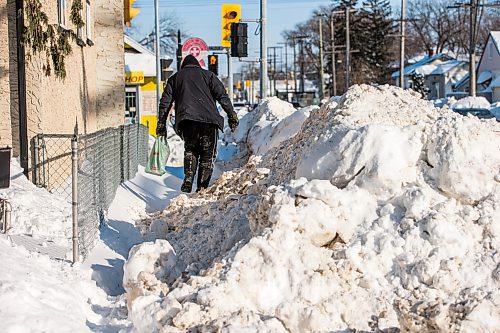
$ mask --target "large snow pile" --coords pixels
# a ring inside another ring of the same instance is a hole
[[[10,233],[15,234],[27,234],[39,238],[43,238],[54,242],[59,245],[68,245],[71,238],[72,231],[71,226],[71,204],[66,200],[58,195],[49,193],[45,189],[37,187],[23,175],[23,171],[17,160],[13,160],[11,164],[11,183],[9,188],[5,189],[0,189],[0,196],[9,200],[12,206],[11,221],[11,228]]]
[[[500,138],[496,121],[464,117],[447,108],[439,109],[413,92],[387,86],[375,87],[353,86],[337,104],[329,102],[307,119],[297,134],[261,158],[252,158],[244,168],[226,173],[210,188],[196,195],[177,197],[163,213],[142,222],[151,239],[166,238],[172,248],[162,242],[143,244],[148,259],[136,260],[131,274],[125,272],[134,298],[129,305],[132,321],[151,332],[177,332],[195,328],[200,331],[249,332],[296,332],[387,329],[395,327],[405,331],[492,332],[500,330],[500,153]],[[169,270],[158,269],[151,261],[159,265],[166,262]]]
[[[269,150],[276,147],[283,141],[288,139],[297,133],[305,119],[309,116],[310,112],[318,108],[313,106],[298,110],[295,109],[290,103],[283,101],[276,97],[271,97],[262,103],[254,110],[243,115],[240,120],[240,124],[234,134],[232,134],[226,131],[226,141],[234,142],[248,149],[243,149],[243,154],[263,155]]]

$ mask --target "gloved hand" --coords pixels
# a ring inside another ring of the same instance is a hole
[[[228,123],[232,133],[233,132],[234,132],[239,124],[239,121],[236,113],[234,111],[228,114]]]
[[[166,126],[164,122],[158,122],[156,129],[156,135],[159,136],[167,136],[167,130]]]

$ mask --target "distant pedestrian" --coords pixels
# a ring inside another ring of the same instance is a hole
[[[216,106],[217,100],[227,114],[230,129],[234,131],[239,123],[237,115],[222,83],[215,74],[207,70],[202,69],[196,58],[189,54],[183,61],[180,70],[168,79],[159,104],[159,117],[156,131],[157,135],[166,135],[166,122],[169,111],[174,104],[175,114],[174,130],[184,141],[184,171],[185,177],[180,191],[190,193],[196,172],[198,172],[196,192],[208,187],[212,174],[217,151],[218,131],[223,129],[224,119],[219,113]]]

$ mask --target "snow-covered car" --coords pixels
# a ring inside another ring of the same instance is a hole
[[[483,108],[453,108],[453,111],[461,114],[465,116],[466,115],[470,114],[475,116],[481,119],[488,119],[495,118],[495,116],[491,113],[489,109]]]

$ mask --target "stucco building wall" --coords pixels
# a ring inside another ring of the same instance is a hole
[[[125,104],[124,59],[123,24],[123,1],[96,0],[94,3],[95,7],[94,11],[95,15],[95,34],[97,58],[96,66],[97,76],[97,91],[98,97],[97,108],[98,128],[114,127],[123,124]]]
[[[12,147],[11,114],[10,116],[10,91],[9,68],[9,42],[8,38],[0,38],[0,96],[3,98],[0,98],[0,148],[3,147],[8,146]],[[7,36],[9,28],[8,15],[8,5],[7,0],[0,0],[0,36]]]

